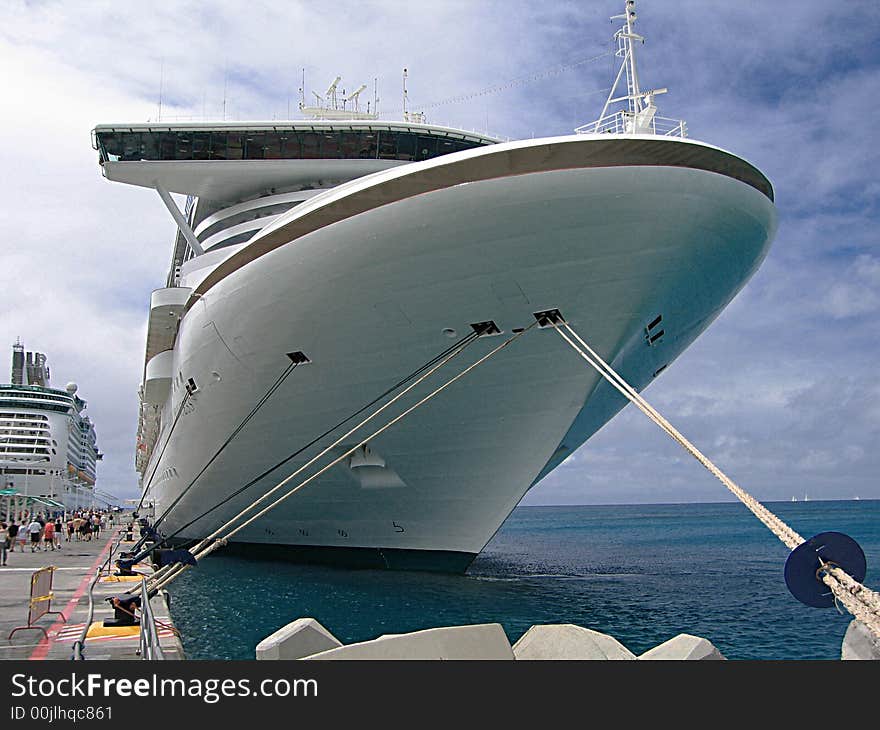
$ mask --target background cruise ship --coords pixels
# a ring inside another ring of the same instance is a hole
[[[541,312],[557,311],[638,390],[650,383],[711,323],[754,273],[767,252],[777,223],[771,184],[752,164],[720,148],[688,139],[685,123],[658,117],[654,98],[666,89],[640,91],[635,61],[632,3],[628,1],[617,41],[626,91],[610,94],[600,119],[571,135],[508,142],[427,122],[418,114],[387,122],[359,106],[358,92],[340,97],[336,78],[305,121],[121,124],[99,124],[92,135],[106,179],[154,189],[179,225],[165,288],[154,291],[150,306],[136,463],[160,536],[199,539],[262,495],[356,423],[364,408],[386,400],[456,342],[474,336],[461,362],[473,362],[509,335],[529,328]],[[464,570],[530,488],[570,455],[622,408],[626,401],[582,362],[544,321],[422,408],[359,449],[234,537],[250,546],[288,546],[299,556],[387,566]],[[336,446],[326,461],[357,446],[369,428]],[[443,381],[438,375],[400,404],[397,413]],[[170,193],[188,196],[182,212]]]
[[[0,508],[5,516],[20,516],[23,511],[51,514],[105,504],[106,496],[96,490],[96,463],[103,458],[97,447],[95,427],[85,412],[87,403],[78,396],[76,383],[68,383],[64,390],[50,388],[50,371],[43,353],[26,351],[20,343],[13,345],[11,383],[0,386],[0,477],[3,487],[0,493]]]

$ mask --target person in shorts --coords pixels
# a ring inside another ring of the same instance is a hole
[[[43,527],[35,517],[28,526],[28,530],[27,531],[30,536],[31,552],[35,552],[35,549],[40,548]]]
[[[55,550],[55,523],[50,520],[46,522],[46,523],[43,529],[43,539],[44,537],[43,549],[45,550],[47,546],[53,551]]]

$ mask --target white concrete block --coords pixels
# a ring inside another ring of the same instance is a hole
[[[516,660],[634,660],[636,656],[612,636],[571,624],[533,626],[512,646]]]
[[[638,656],[638,660],[724,660],[725,658],[711,642],[704,638],[686,634],[680,634]]]
[[[880,643],[867,628],[863,623],[853,619],[848,627],[842,643],[841,660],[880,660]]]
[[[374,640],[347,645],[304,658],[310,660],[360,660],[364,659],[395,660],[510,660],[514,658],[509,642],[500,624],[490,624],[435,628],[404,634],[383,635]]]
[[[337,639],[314,618],[300,618],[288,624],[261,641],[256,648],[256,660],[273,660],[298,659],[331,649],[342,646],[341,642]]]

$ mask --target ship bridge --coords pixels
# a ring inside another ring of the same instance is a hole
[[[319,193],[353,179],[401,165],[500,142],[486,135],[414,121],[324,120],[249,122],[114,124],[98,125],[91,134],[104,176],[109,180],[156,189],[179,227],[167,283],[169,287],[177,286],[182,266],[195,256],[244,243],[284,212]],[[181,211],[170,196],[170,192],[189,196],[185,211]]]
[[[479,134],[429,124],[410,124],[404,122],[311,120],[282,123],[272,122],[243,124],[239,122],[123,125],[98,125],[93,132],[93,146],[98,152],[105,177],[114,181],[154,188],[157,183],[171,192],[230,202],[264,191],[328,180],[336,184],[399,164],[430,159],[438,156],[495,143],[499,140]]]

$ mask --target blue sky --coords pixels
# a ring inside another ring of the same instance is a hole
[[[4,85],[2,206],[3,253],[0,345],[8,346],[20,335],[27,347],[47,352],[56,386],[75,379],[94,419],[105,458],[99,472],[101,488],[124,498],[136,494],[133,453],[149,291],[164,283],[174,227],[155,194],[102,181],[88,133],[97,122],[156,120],[161,84],[163,118],[219,117],[226,101],[227,118],[280,119],[296,107],[303,68],[307,89],[322,92],[337,73],[349,89],[378,80],[382,116],[401,108],[401,69],[408,67],[410,108],[426,107],[429,122],[482,130],[512,138],[562,134],[598,115],[614,71],[610,57],[579,64],[608,50],[622,1],[549,2],[356,2],[255,2],[175,3],[155,9],[121,3],[7,2],[0,32],[0,74]],[[880,357],[880,260],[876,128],[880,113],[880,26],[873,3],[780,2],[756,4],[687,0],[640,0],[637,29],[648,38],[639,55],[642,86],[670,88],[658,101],[661,115],[687,119],[691,136],[735,152],[763,169],[776,187],[780,226],[769,256],[752,281],[705,334],[645,392],[646,397],[734,479],[761,499],[880,497],[880,384],[875,373]],[[525,503],[717,501],[729,498],[725,490],[636,411],[628,408],[529,494]],[[536,76],[493,93],[477,92]],[[470,94],[466,103],[434,103]]]

